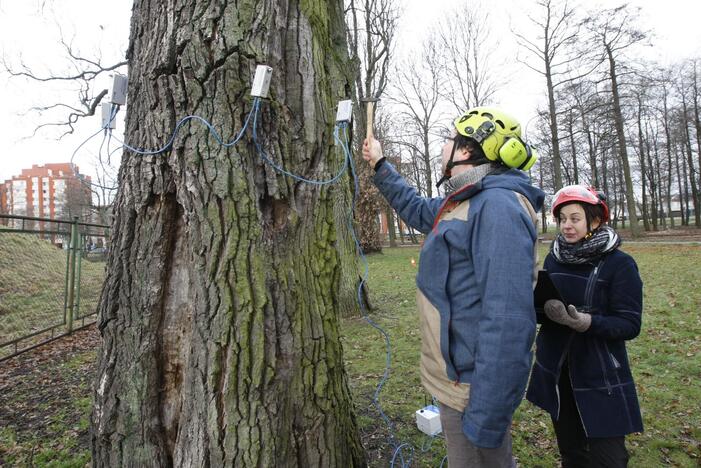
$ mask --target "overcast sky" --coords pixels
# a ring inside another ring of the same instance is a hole
[[[47,75],[50,70],[66,71],[65,54],[58,42],[60,33],[86,56],[93,58],[101,54],[106,65],[122,59],[127,43],[132,2],[125,0],[62,0],[58,1],[0,0],[0,52],[8,61],[20,58],[40,75]],[[29,138],[38,122],[46,122],[46,118],[26,111],[32,107],[56,102],[57,97],[76,92],[74,86],[67,83],[51,84],[33,82],[0,74],[0,182],[35,164],[69,161],[73,152],[85,139],[100,129],[100,117],[84,119],[77,124],[75,134],[56,141],[56,130],[41,131],[37,136]],[[640,53],[667,64],[685,58],[701,56],[701,30],[698,26],[701,10],[701,0],[629,0],[630,4],[642,7],[640,27],[654,30],[653,47]],[[398,0],[404,7],[399,39],[401,50],[420,48],[421,39],[432,24],[449,13],[459,2],[455,0]],[[518,79],[499,94],[499,104],[525,123],[535,114],[537,105],[544,103],[544,85],[537,75],[522,66],[517,73]],[[510,32],[511,24],[521,25],[528,20],[524,17],[537,0],[502,0],[490,3],[494,34],[500,37],[499,53],[507,57],[516,53],[515,40]],[[77,154],[75,160],[82,172],[90,174],[102,138],[96,136]],[[607,7],[617,6],[619,1],[584,2],[589,9],[598,4]],[[106,77],[97,84],[97,89],[108,88],[110,80]],[[117,131],[120,135],[123,125],[120,120]]]

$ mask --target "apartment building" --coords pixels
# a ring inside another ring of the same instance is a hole
[[[7,191],[4,183],[0,185],[0,214],[7,214],[6,208],[7,206]]]
[[[69,219],[73,216],[80,216],[87,215],[91,202],[90,177],[80,174],[78,166],[70,163],[53,163],[55,164],[34,165],[29,169],[23,169],[19,175],[5,181],[0,192],[0,213],[42,218],[63,219]]]

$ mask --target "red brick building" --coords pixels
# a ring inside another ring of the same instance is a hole
[[[0,187],[0,213],[42,218],[63,219],[69,219],[74,216],[82,217],[88,213],[91,203],[90,178],[79,173],[79,169],[76,165],[68,163],[57,163],[40,166],[35,164],[29,169],[23,169],[20,175],[5,181]]]
[[[7,214],[7,201],[6,188],[4,183],[0,185],[0,214]]]

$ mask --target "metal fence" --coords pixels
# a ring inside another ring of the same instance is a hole
[[[10,215],[0,215],[0,357],[1,361],[70,333],[95,322],[98,304],[105,276],[105,267],[109,243],[109,227],[104,225],[59,220]]]

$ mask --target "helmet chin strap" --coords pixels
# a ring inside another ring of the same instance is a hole
[[[469,159],[457,161],[454,161],[454,155],[458,144],[454,141],[453,146],[450,157],[446,165],[443,175],[440,180],[436,184],[436,188],[437,188],[452,177],[452,168],[458,165],[467,165],[472,163]]]

